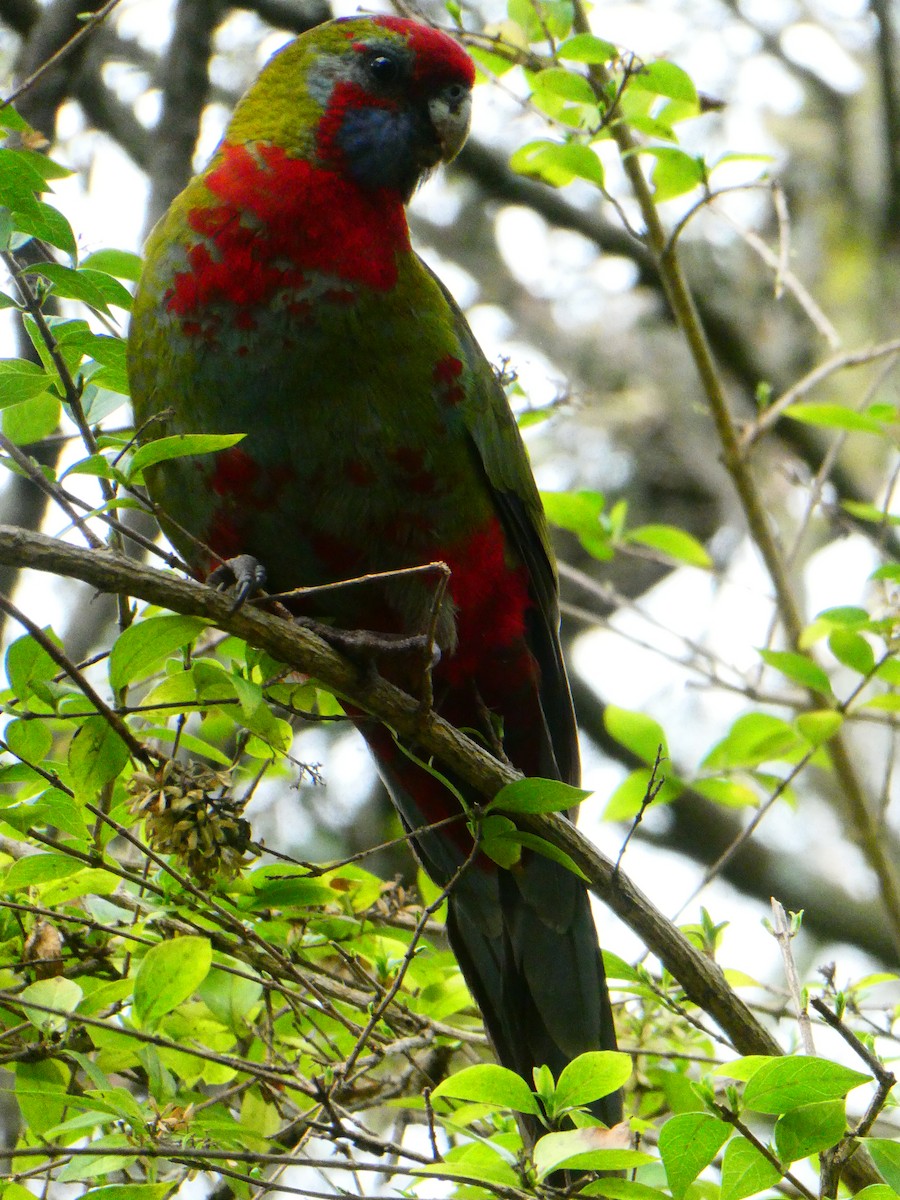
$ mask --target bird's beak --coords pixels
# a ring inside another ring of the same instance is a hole
[[[452,161],[462,148],[468,134],[471,115],[471,91],[459,84],[451,84],[428,101],[428,113],[441,150],[441,159],[446,163]]]

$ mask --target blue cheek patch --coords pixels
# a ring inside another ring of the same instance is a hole
[[[347,109],[336,140],[345,156],[347,170],[359,184],[367,188],[389,187],[405,192],[410,189],[418,174],[415,151],[416,135],[415,121],[411,113],[402,110],[371,107]]]

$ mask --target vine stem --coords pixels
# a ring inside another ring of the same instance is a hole
[[[646,243],[654,259],[674,317],[694,362],[722,449],[722,459],[736,489],[751,536],[762,557],[773,585],[778,613],[791,649],[799,652],[804,622],[786,567],[759,490],[746,461],[737,428],[691,290],[684,275],[676,248],[668,239],[637,153],[639,147],[624,122],[610,124],[610,132],[617,144],[625,173],[644,219]],[[878,878],[881,898],[894,943],[900,953],[900,880],[887,852],[887,846],[880,824],[868,801],[850,755],[845,738],[839,730],[823,747],[836,777],[846,817],[871,869]],[[574,0],[574,27],[578,33],[592,33],[583,0]],[[601,65],[589,66],[592,83],[602,93],[611,79]],[[810,691],[809,707],[821,707],[821,698]]]

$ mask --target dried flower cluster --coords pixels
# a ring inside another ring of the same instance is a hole
[[[169,759],[155,773],[136,771],[129,784],[135,816],[145,819],[148,840],[155,851],[174,856],[200,886],[208,886],[217,875],[229,878],[238,873],[248,857],[255,857],[250,824],[242,816],[243,805],[230,796],[232,771],[213,771],[197,763],[181,763]]]

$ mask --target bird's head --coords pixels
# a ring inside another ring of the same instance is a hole
[[[450,162],[460,150],[468,133],[474,72],[472,60],[450,36],[416,21],[390,16],[340,19],[312,29],[276,54],[237,110],[227,140],[240,142],[243,127],[258,139],[262,127],[278,125],[271,139],[295,152],[315,157],[324,167],[350,175],[365,190],[388,188],[408,200],[418,183],[440,162]]]

